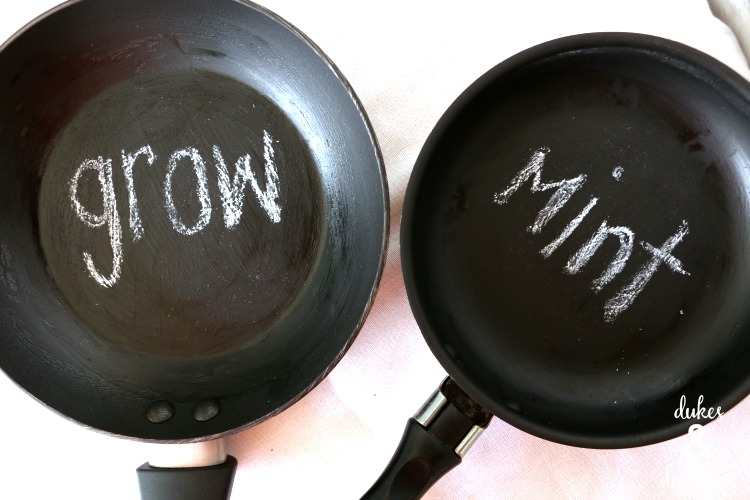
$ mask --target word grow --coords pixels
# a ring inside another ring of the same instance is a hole
[[[100,272],[89,252],[83,252],[83,259],[88,273],[100,286],[108,288],[117,283],[120,277],[123,263],[123,233],[118,211],[113,179],[112,158],[98,158],[84,160],[77,169],[69,183],[69,194],[73,209],[80,221],[92,228],[107,227],[112,250],[112,265],[109,273]],[[209,195],[206,163],[198,150],[192,146],[173,152],[167,160],[168,167],[163,184],[164,206],[173,229],[179,233],[187,236],[199,233],[209,224],[212,211],[212,203]],[[251,158],[249,154],[239,157],[235,164],[235,175],[231,177],[221,150],[215,144],[212,149],[213,160],[218,176],[218,185],[226,229],[231,230],[237,226],[242,215],[246,188],[248,184],[268,218],[277,225],[281,220],[282,208],[279,204],[279,180],[274,158],[273,140],[269,133],[264,131],[265,188],[261,188],[251,168]],[[151,146],[147,145],[132,153],[122,150],[121,157],[128,197],[130,231],[134,242],[139,241],[145,233],[140,213],[134,178],[137,164],[142,157],[147,164],[140,168],[152,167],[157,158]],[[183,173],[192,171],[196,178],[195,188],[200,205],[197,221],[188,225],[181,218],[174,200],[173,180],[181,164],[189,165],[189,169],[181,169]],[[87,170],[95,173],[100,187],[103,205],[103,214],[93,214],[80,202],[78,194],[81,178]]]

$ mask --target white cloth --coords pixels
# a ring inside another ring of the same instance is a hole
[[[433,125],[456,96],[489,68],[527,47],[557,37],[590,31],[627,31],[649,33],[680,41],[711,54],[748,78],[750,71],[730,31],[712,16],[704,0],[632,0],[616,2],[597,0],[527,0],[523,2],[464,0],[460,2],[384,0],[374,2],[266,0],[261,3],[290,22],[315,41],[349,79],[373,123],[387,167],[392,207],[389,257],[376,302],[362,330],[345,358],[315,390],[281,415],[226,439],[228,451],[240,461],[232,498],[296,499],[301,498],[355,499],[365,492],[391,457],[406,422],[445,376],[424,342],[409,309],[401,276],[398,241],[400,213],[407,180],[417,155]],[[699,433],[643,448],[619,450],[587,450],[550,443],[520,431],[496,418],[462,463],[427,493],[427,499],[578,498],[742,499],[750,496],[750,402],[749,398]],[[138,498],[135,468],[148,459],[152,445],[119,439],[87,430],[49,411],[0,374],[0,498],[72,498],[117,500]],[[5,39],[29,20],[59,2],[55,0],[26,0],[2,4],[0,19],[0,39]]]

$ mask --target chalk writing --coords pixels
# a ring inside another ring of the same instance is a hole
[[[101,286],[107,288],[112,286],[119,280],[123,258],[122,249],[122,231],[117,210],[112,171],[112,159],[97,158],[84,161],[75,172],[69,186],[71,200],[76,214],[80,220],[92,228],[98,228],[107,224],[112,250],[112,270],[108,275],[104,275],[97,270],[90,253],[84,252],[83,257],[86,268],[93,279]],[[81,204],[78,198],[78,190],[81,177],[88,169],[96,172],[101,189],[103,204],[103,211],[101,215],[92,214]]]
[[[100,157],[83,161],[73,174],[68,187],[71,205],[77,217],[87,226],[96,229],[107,225],[112,254],[112,264],[110,273],[99,271],[90,252],[83,252],[83,259],[87,272],[100,286],[108,288],[116,284],[121,275],[123,262],[122,229],[118,212],[111,158]],[[172,227],[177,233],[187,236],[195,235],[205,229],[210,222],[212,213],[212,202],[209,190],[208,169],[201,153],[195,147],[186,147],[169,154],[163,186],[164,207]],[[265,186],[261,187],[251,168],[251,156],[247,154],[240,156],[235,164],[235,175],[231,176],[219,146],[214,145],[212,149],[214,164],[217,174],[217,182],[223,210],[225,228],[230,231],[237,226],[242,216],[246,187],[249,183],[252,192],[271,222],[277,225],[281,220],[282,208],[279,202],[280,194],[278,173],[275,162],[274,140],[268,132],[264,130],[263,137],[264,148]],[[145,168],[152,168],[157,160],[157,156],[149,144],[130,153],[121,150],[121,159],[129,212],[129,225],[134,243],[142,239],[146,232],[140,213],[135,180],[137,163],[144,157]],[[200,209],[194,221],[186,222],[180,214],[176,201],[174,179],[182,175],[193,175],[196,181],[190,185],[194,187]],[[80,202],[79,193],[82,177],[87,171],[95,172],[103,207],[101,215],[92,213]]]
[[[555,250],[574,232],[583,220],[598,202],[598,198],[593,197],[584,208],[566,227],[555,240],[554,240],[542,249],[540,253],[546,258],[550,257]]]
[[[191,147],[173,152],[168,161],[168,170],[165,178],[164,189],[165,207],[173,227],[178,232],[185,235],[192,235],[204,229],[210,221],[211,215],[211,201],[208,190],[208,183],[205,163],[197,149]],[[201,208],[198,219],[193,226],[187,226],[180,219],[175,206],[173,196],[173,177],[182,158],[189,158],[197,180],[196,187],[198,198]]]
[[[571,274],[578,273],[589,261],[604,242],[608,236],[613,235],[619,239],[620,247],[614,259],[599,278],[595,279],[593,283],[594,290],[598,292],[618,274],[620,273],[625,266],[632,252],[634,236],[634,234],[628,227],[609,227],[605,219],[592,237],[581,247],[577,253],[572,256],[565,267],[565,271]]]
[[[274,159],[274,153],[271,136],[264,130],[265,191],[260,188],[258,182],[250,168],[250,155],[243,156],[238,159],[235,166],[236,173],[230,184],[229,173],[218,145],[213,147],[213,153],[218,172],[218,183],[224,211],[225,226],[229,229],[235,227],[239,222],[242,211],[245,186],[249,180],[252,190],[272,222],[277,223],[281,220],[281,208],[278,203],[279,194],[278,187],[279,181]]]
[[[533,234],[539,234],[546,225],[587,181],[585,174],[555,182],[542,182],[542,173],[545,160],[551,149],[546,147],[535,150],[527,163],[513,178],[506,189],[494,194],[492,201],[498,205],[505,205],[513,194],[525,183],[531,180],[531,193],[537,193],[555,189],[552,195],[528,229]],[[624,286],[604,304],[604,322],[612,322],[630,306],[662,265],[674,273],[686,276],[691,275],[683,267],[681,261],[671,254],[689,232],[688,221],[682,221],[675,234],[669,237],[661,247],[657,248],[645,241],[639,241],[640,246],[650,255],[649,260],[640,267],[631,278],[630,282]],[[593,280],[591,287],[595,293],[600,292],[624,270],[632,254],[636,239],[633,230],[624,226],[610,226],[605,218],[593,235],[575,252],[571,255],[563,270],[567,274],[578,274],[589,262],[608,238],[615,237],[620,245],[614,257],[599,277]],[[599,198],[593,196],[588,203],[566,226],[561,233],[539,251],[544,259],[549,258],[576,230],[598,203]],[[622,182],[624,168],[618,164],[611,173],[616,182]]]
[[[545,206],[539,213],[536,219],[529,229],[532,234],[538,234],[554,215],[566,204],[573,194],[581,188],[586,180],[586,175],[580,175],[573,179],[567,179],[552,183],[541,183],[541,176],[542,169],[546,156],[550,152],[550,148],[541,148],[533,154],[526,167],[517,174],[511,182],[510,186],[504,191],[494,195],[494,202],[500,205],[506,204],[512,194],[518,190],[522,184],[526,182],[533,176],[531,191],[535,193],[557,188]]]
[[[622,289],[611,299],[605,305],[605,320],[612,321],[622,312],[627,309],[641,292],[661,264],[665,264],[671,270],[676,273],[688,276],[691,274],[682,268],[681,262],[670,253],[683,239],[688,233],[688,224],[683,220],[676,233],[668,238],[666,242],[658,249],[646,242],[640,242],[641,246],[647,251],[652,254],[652,258],[642,266],[638,272],[634,275],[631,282]]]
[[[128,154],[123,150],[121,154],[123,169],[125,177],[130,211],[129,216],[130,227],[133,237],[134,242],[143,237],[144,231],[140,216],[135,188],[133,170],[136,160],[141,156],[146,156],[149,167],[153,164],[156,158],[151,147],[147,145],[139,149],[134,154]]]

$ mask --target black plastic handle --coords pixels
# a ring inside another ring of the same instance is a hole
[[[421,498],[430,487],[446,473],[460,463],[463,457],[478,436],[489,423],[492,415],[462,391],[451,378],[447,378],[414,418],[409,419],[400,443],[389,464],[376,482],[361,500],[409,500]]]
[[[400,443],[390,462],[380,477],[361,500],[393,500],[421,498],[424,493],[443,475],[461,462],[461,457],[437,439],[412,417],[408,422]]]
[[[237,459],[228,455],[226,461],[222,464],[204,467],[186,468],[167,468],[153,467],[146,462],[136,470],[138,478],[142,500],[228,500],[231,494],[232,486],[237,465]]]

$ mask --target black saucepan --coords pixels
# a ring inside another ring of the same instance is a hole
[[[0,299],[0,367],[20,386],[49,407],[85,425],[111,434],[146,440],[184,442],[215,438],[269,418],[298,400],[330,371],[351,343],[371,305],[383,265],[388,227],[388,200],[384,168],[373,131],[354,92],[332,63],[309,39],[277,16],[248,2],[231,0],[80,0],[56,7],[10,39],[0,51],[0,250],[3,266]]]
[[[401,235],[403,269],[409,301],[425,339],[451,378],[408,426],[401,448],[369,497],[416,498],[445,471],[455,465],[492,414],[531,434],[564,444],[594,448],[614,448],[647,445],[687,433],[690,424],[703,424],[740,401],[750,390],[750,280],[750,84],[717,60],[681,44],[644,35],[607,33],[567,37],[529,49],[496,66],[467,89],[441,117],[418,158],[406,192]],[[701,404],[704,412],[688,422],[674,416],[685,403],[692,409]]]

